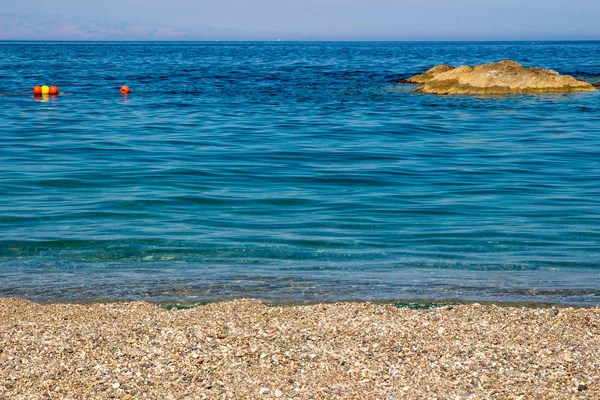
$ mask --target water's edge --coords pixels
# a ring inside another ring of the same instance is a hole
[[[545,302],[475,301],[462,301],[458,299],[441,299],[434,301],[423,299],[404,299],[380,301],[374,300],[332,301],[313,301],[299,302],[271,301],[267,302],[259,299],[242,297],[238,298],[216,299],[199,302],[169,301],[145,301],[129,299],[118,300],[104,299],[87,300],[83,299],[55,299],[49,298],[36,301],[25,298],[11,297],[0,297],[0,300],[12,299],[25,300],[41,305],[79,305],[147,303],[168,310],[174,309],[179,310],[190,309],[223,303],[246,300],[259,302],[269,307],[296,307],[339,304],[370,304],[388,306],[393,306],[397,308],[407,308],[417,310],[426,310],[445,307],[451,308],[455,306],[467,305],[484,306],[493,306],[507,308],[529,308],[533,309],[560,308],[576,308],[587,309],[600,307],[596,305],[574,305],[559,303]]]

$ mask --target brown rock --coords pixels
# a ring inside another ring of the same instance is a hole
[[[428,82],[432,79],[437,75],[444,72],[450,71],[456,68],[447,64],[442,64],[434,67],[430,69],[423,74],[414,76],[401,82],[404,83],[423,84]]]
[[[505,60],[500,62],[476,66],[462,66],[455,68],[445,64],[439,65],[420,75],[416,75],[403,82],[422,84],[422,86],[415,91],[419,92],[439,94],[508,94],[531,93],[565,93],[577,91],[591,91],[596,90],[592,84],[578,80],[568,75],[561,75],[554,71],[540,68],[524,68],[519,63],[509,60]]]

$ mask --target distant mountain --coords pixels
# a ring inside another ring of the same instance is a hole
[[[216,40],[220,39],[227,40],[235,36],[236,32],[221,32],[213,28],[191,29],[176,29],[172,28],[138,24],[125,21],[116,21],[90,18],[84,17],[68,18],[57,15],[16,15],[0,14],[0,40],[146,40]]]

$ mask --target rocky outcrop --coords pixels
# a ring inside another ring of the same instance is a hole
[[[419,92],[439,94],[509,94],[532,93],[565,93],[579,91],[591,91],[596,90],[592,84],[578,80],[568,75],[563,75],[551,70],[539,68],[525,68],[515,61],[506,60],[501,62],[475,66],[461,66],[457,68],[445,64],[439,65],[422,74],[412,77],[402,82],[407,83],[423,84],[415,91]]]
[[[435,76],[444,72],[450,71],[456,68],[447,64],[442,64],[434,67],[430,69],[423,74],[414,76],[402,82],[403,83],[407,83],[424,84],[428,82],[435,77]]]

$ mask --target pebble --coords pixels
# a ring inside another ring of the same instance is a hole
[[[12,399],[31,398],[145,398],[173,400],[192,397],[200,399],[312,398],[397,399],[462,398],[481,399],[486,398],[551,400],[578,393],[585,398],[596,398],[599,391],[597,372],[600,368],[600,308],[561,308],[557,318],[552,310],[481,305],[456,305],[452,311],[414,310],[362,303],[343,303],[327,305],[268,307],[256,301],[238,300],[171,312],[147,303],[71,304],[37,304],[23,300],[0,298],[0,398]]]

